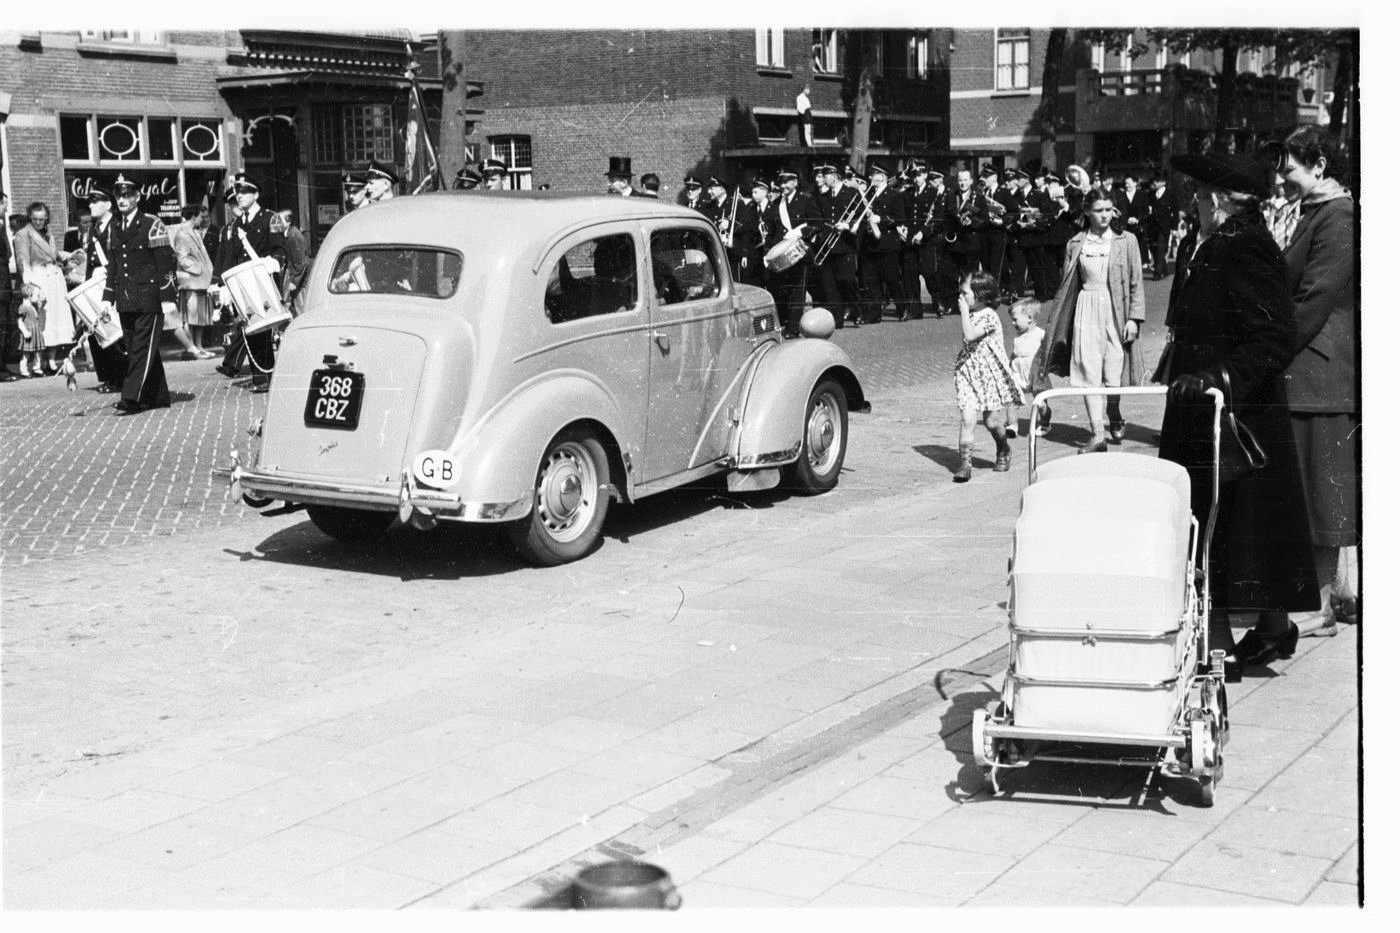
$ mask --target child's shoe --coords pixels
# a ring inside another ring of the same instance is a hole
[[[953,473],[953,482],[958,483],[968,482],[972,474],[972,444],[959,444],[960,462],[958,469]]]

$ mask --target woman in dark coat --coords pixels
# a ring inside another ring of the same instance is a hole
[[[1197,181],[1195,201],[1201,228],[1181,245],[1168,311],[1174,335],[1159,373],[1170,386],[1163,424],[1160,455],[1188,467],[1192,480],[1192,508],[1204,535],[1209,511],[1212,457],[1210,388],[1227,389],[1234,412],[1253,432],[1269,458],[1263,468],[1228,482],[1223,476],[1210,559],[1210,647],[1225,649],[1231,680],[1244,668],[1292,656],[1299,633],[1287,613],[1317,609],[1318,593],[1300,475],[1282,376],[1294,355],[1296,325],[1282,255],[1264,225],[1260,209],[1269,165],[1246,157],[1210,154],[1173,156],[1172,167]],[[1230,631],[1228,613],[1259,612],[1257,625],[1235,645]]]
[[[1337,618],[1355,621],[1355,557],[1358,541],[1360,452],[1356,362],[1359,349],[1359,311],[1356,272],[1355,202],[1339,179],[1342,168],[1337,140],[1325,130],[1315,125],[1298,128],[1283,141],[1278,168],[1287,194],[1300,205],[1299,217],[1283,251],[1297,319],[1296,354],[1284,375],[1311,527],[1315,564],[1322,589],[1323,613],[1296,619],[1304,634],[1335,634]]]

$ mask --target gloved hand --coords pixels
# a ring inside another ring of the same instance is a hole
[[[1179,403],[1204,401],[1207,397],[1206,390],[1213,388],[1219,388],[1212,374],[1208,372],[1199,372],[1179,376],[1170,383],[1168,395],[1171,400]]]

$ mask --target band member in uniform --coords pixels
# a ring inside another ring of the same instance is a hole
[[[944,200],[944,253],[941,264],[941,304],[946,314],[956,307],[959,284],[965,275],[979,268],[980,232],[985,224],[987,211],[985,198],[973,187],[971,171],[963,168],[956,174],[956,189],[948,192]]]
[[[286,268],[287,260],[284,233],[271,227],[271,212],[260,208],[260,188],[242,173],[235,176],[234,185],[240,216],[234,225],[236,229],[229,246],[228,264],[220,270],[219,285],[223,285],[221,276],[230,269],[254,258],[273,257],[281,270]],[[252,392],[267,392],[274,363],[273,334],[269,329],[247,336],[245,340],[253,369]],[[392,196],[391,189],[397,178],[381,164],[367,172],[367,195],[372,203],[376,200],[376,188],[379,201]]]
[[[802,236],[819,220],[819,212],[809,196],[798,192],[798,176],[790,170],[780,170],[777,176],[782,190],[767,206],[762,216],[767,235],[764,245],[765,254],[786,239]],[[798,324],[805,306],[809,260],[805,257],[783,271],[768,269],[766,273],[766,286],[774,298],[784,335],[788,337],[798,337]]]
[[[858,323],[876,323],[882,316],[881,284],[875,250],[877,242],[867,213],[855,229],[856,257],[857,302],[853,317]],[[870,180],[867,175],[857,172],[848,164],[843,170],[842,180],[845,187],[858,192],[861,197],[865,197],[870,187]]]
[[[391,166],[376,160],[371,160],[370,166],[365,173],[366,184],[365,188],[366,202],[372,204],[392,199],[395,195],[395,189],[399,182],[399,178]]]
[[[904,193],[890,186],[890,170],[878,163],[870,163],[871,186],[868,198],[872,209],[866,222],[874,239],[872,256],[875,262],[878,280],[883,291],[875,292],[876,301],[866,323],[877,323],[881,320],[884,297],[893,302],[897,316],[904,320],[913,313],[905,290],[900,261],[900,256],[909,235],[908,209]]]
[[[344,175],[342,181],[342,189],[344,197],[344,205],[346,214],[362,207],[367,203],[365,190],[366,186],[365,174],[361,172],[351,172]],[[225,194],[226,200],[232,193],[231,187]],[[223,230],[227,231],[230,227],[226,226]]]
[[[220,228],[219,241],[211,257],[213,265],[210,294],[217,306],[225,305],[221,285],[223,272],[247,259],[237,235],[238,220],[241,215],[236,189],[231,185],[225,191],[223,197],[228,213],[224,226]],[[230,322],[224,357],[215,370],[230,378],[238,377],[247,351],[241,322],[232,310],[231,305],[226,305],[222,313]],[[344,189],[347,193],[351,211],[363,205],[363,178],[357,178],[358,188],[351,184],[352,176],[347,174]]]
[[[1126,174],[1122,183],[1121,203],[1124,216],[1124,230],[1134,236],[1138,241],[1140,256],[1150,257],[1148,246],[1149,228],[1151,217],[1150,195],[1139,187],[1138,178],[1132,174]]]
[[[1013,300],[1022,296],[1027,284],[1028,262],[1022,240],[1023,234],[1030,225],[1030,220],[1025,210],[1028,206],[1029,175],[1021,169],[1008,169],[1004,174],[1007,190],[1012,203],[1007,216],[1007,250],[1004,275],[1007,285],[1005,292]]]
[[[112,186],[120,216],[111,225],[105,247],[109,261],[103,303],[118,314],[128,345],[128,367],[120,401],[116,405],[118,415],[132,415],[148,409],[170,407],[170,396],[159,351],[163,314],[176,310],[176,267],[166,228],[158,218],[139,212],[139,193],[136,184],[119,174]]]
[[[469,165],[465,165],[454,175],[453,190],[473,190],[479,187],[482,181],[482,176],[476,169]]]
[[[1157,280],[1166,277],[1168,269],[1166,258],[1170,236],[1177,224],[1178,209],[1175,198],[1167,188],[1165,179],[1158,173],[1152,180],[1149,201],[1149,215],[1148,228],[1151,250],[1151,279]]]
[[[722,180],[713,176],[708,179],[708,200],[701,211],[718,230],[730,264],[731,275],[737,279],[739,259],[733,244],[731,232],[741,201],[738,190],[731,196]]]
[[[637,191],[637,195],[653,199],[659,199],[660,180],[657,174],[648,172],[642,175],[640,179],[640,187]]]
[[[927,289],[935,318],[944,314],[939,282],[939,261],[943,239],[943,223],[942,204],[944,193],[942,172],[931,171],[924,162],[915,162],[911,168],[914,184],[908,193],[910,210],[909,241],[904,272],[906,293],[910,299],[910,317],[917,319],[924,316],[920,283]]]
[[[818,206],[825,230],[817,242],[820,249],[831,235],[836,238],[819,268],[823,295],[840,328],[844,320],[859,326],[859,299],[857,273],[857,251],[855,227],[850,221],[861,219],[860,198],[855,189],[844,185],[840,171],[834,165],[824,165],[819,168],[828,191],[818,198]]]
[[[506,177],[508,168],[502,160],[494,158],[489,158],[481,164],[481,173],[483,180],[484,190],[493,191],[507,190]]]
[[[1035,178],[1034,187],[1027,194],[1025,207],[1029,214],[1020,230],[1019,239],[1031,285],[1036,300],[1044,302],[1052,299],[1058,283],[1058,267],[1053,264],[1050,253],[1050,228],[1059,210],[1049,193],[1047,181],[1049,176],[1048,170],[1044,170]]]
[[[738,257],[736,276],[738,282],[762,287],[765,282],[765,271],[763,261],[765,251],[766,227],[763,217],[769,198],[769,184],[757,177],[751,184],[751,200],[740,201],[737,208],[734,231],[734,255]]]
[[[614,157],[609,158],[609,168],[605,174],[608,182],[608,194],[626,197],[634,196],[635,192],[631,186],[632,173],[630,165],[630,157]]]
[[[1007,243],[1007,226],[1014,217],[1014,203],[1006,189],[998,185],[998,172],[989,166],[982,170],[983,195],[987,203],[986,222],[979,235],[980,259],[983,270],[989,274],[1000,291]]]
[[[112,195],[101,187],[91,187],[87,199],[93,221],[80,241],[79,247],[85,255],[85,278],[90,280],[99,268],[105,268],[109,262],[109,241],[112,218]],[[123,339],[106,348],[102,348],[95,334],[89,336],[88,350],[99,385],[98,392],[121,392],[128,366]]]
[[[701,210],[701,206],[705,200],[700,180],[693,175],[686,175],[682,192],[678,195],[677,204],[694,210]]]

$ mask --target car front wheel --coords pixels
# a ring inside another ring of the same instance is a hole
[[[608,492],[610,481],[609,465],[603,446],[591,432],[584,429],[572,429],[561,433],[549,444],[537,470],[533,505],[530,515],[509,526],[510,536],[518,551],[528,562],[540,566],[553,566],[580,559],[597,546],[610,501]]]
[[[846,453],[848,408],[845,391],[839,383],[831,379],[824,379],[814,388],[809,399],[804,420],[802,444],[798,459],[787,468],[787,485],[799,494],[812,495],[827,492],[836,486]]]
[[[393,513],[327,506],[307,505],[307,512],[311,521],[320,531],[340,541],[350,543],[362,543],[380,539],[386,534],[395,517]]]

